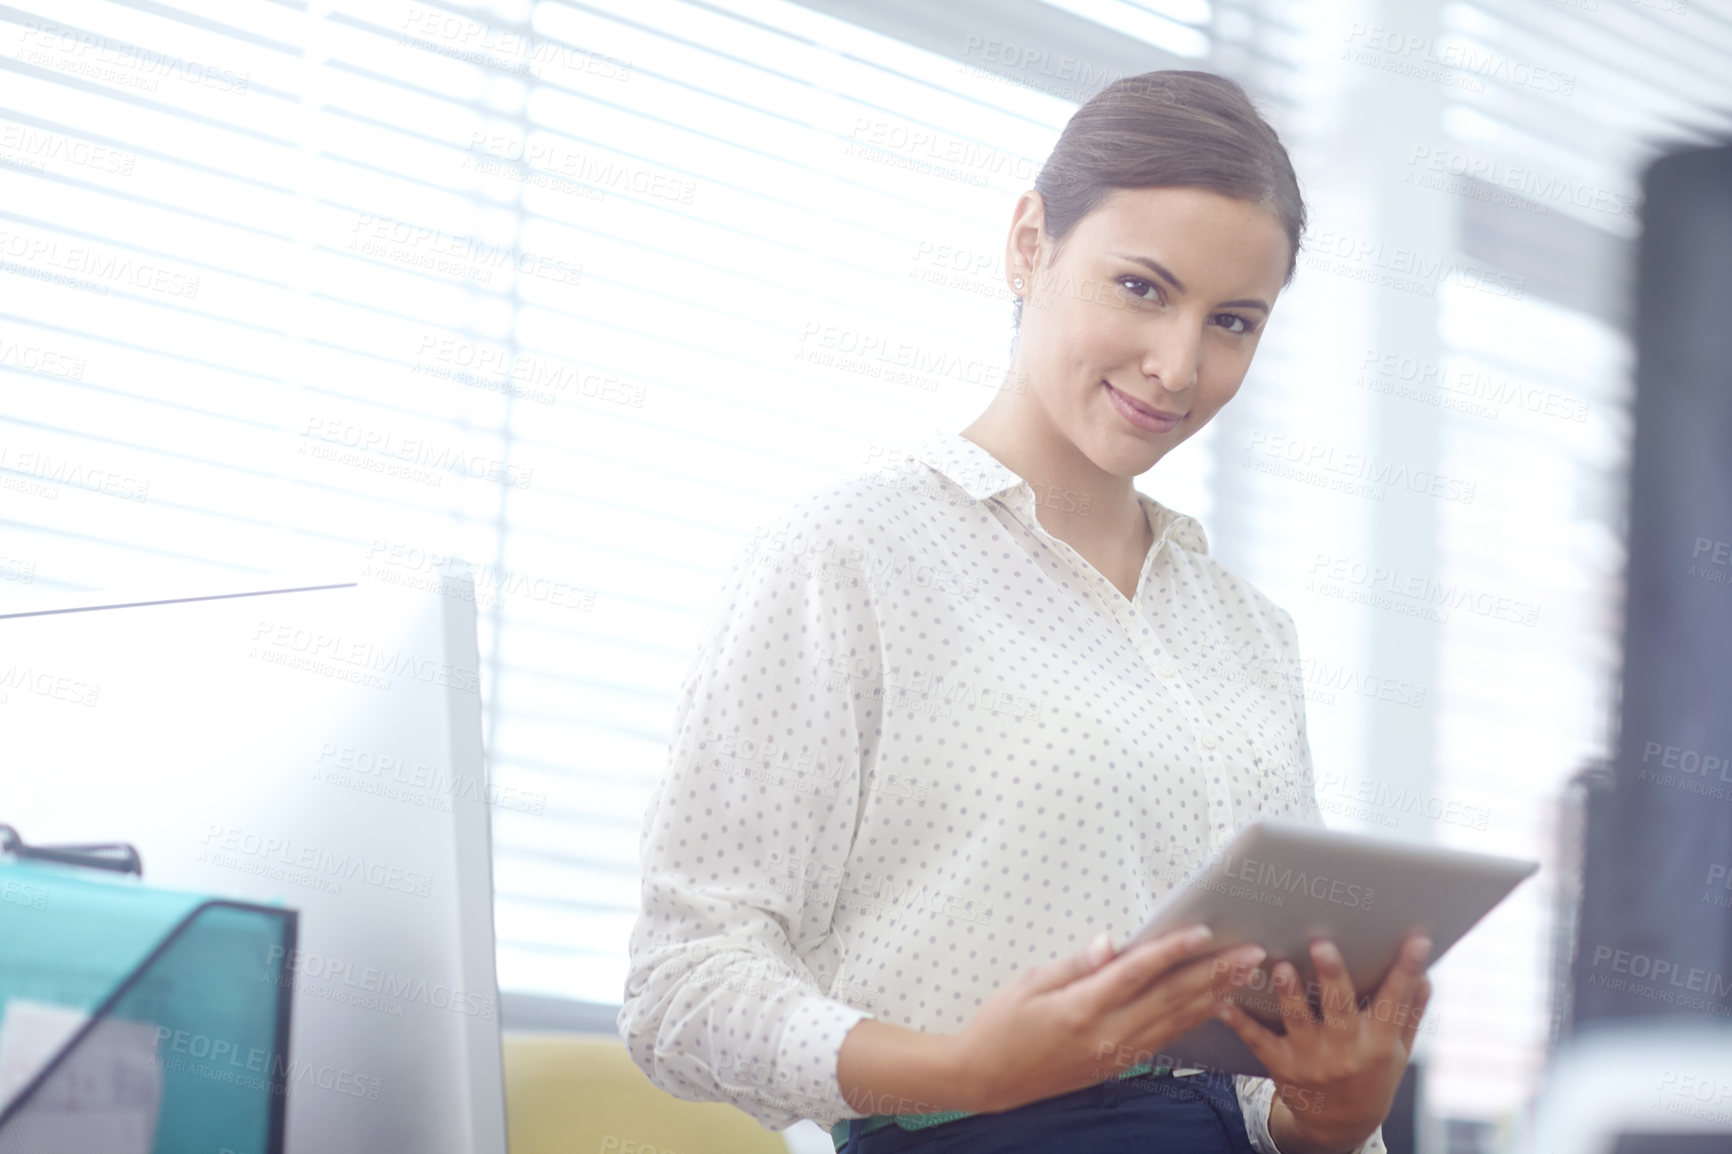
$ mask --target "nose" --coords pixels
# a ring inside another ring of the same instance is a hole
[[[1151,327],[1148,334],[1148,343],[1142,358],[1141,369],[1145,377],[1157,380],[1166,392],[1183,392],[1193,387],[1197,381],[1202,340],[1201,328],[1176,318],[1170,323]]]

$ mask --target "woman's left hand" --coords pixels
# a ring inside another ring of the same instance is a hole
[[[1356,1149],[1386,1118],[1413,1045],[1414,1037],[1432,990],[1424,971],[1432,942],[1419,933],[1405,940],[1397,960],[1365,1009],[1359,1009],[1357,996],[1340,953],[1333,943],[1320,938],[1310,944],[1322,1019],[1313,1011],[1297,969],[1284,960],[1271,971],[1286,1035],[1275,1033],[1225,998],[1217,1015],[1237,1034],[1268,1071],[1278,1090],[1270,1113],[1270,1135],[1283,1154],[1338,1154]]]

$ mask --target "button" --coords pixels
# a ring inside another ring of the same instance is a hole
[[[1206,749],[1213,749],[1216,745],[1216,740],[1213,736],[1205,735],[1201,739],[1202,746]]]
[[[1175,667],[1169,663],[1162,663],[1158,669],[1158,674],[1163,678],[1170,678],[1174,676],[1176,672]]]

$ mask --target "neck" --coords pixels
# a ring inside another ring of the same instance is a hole
[[[1097,465],[1049,421],[1035,418],[1035,413],[1012,411],[1013,394],[1002,394],[961,433],[1027,481],[1034,490],[1040,523],[1048,532],[1082,551],[1146,548],[1151,531],[1130,479],[1110,474]],[[1037,408],[1026,396],[1023,411]]]

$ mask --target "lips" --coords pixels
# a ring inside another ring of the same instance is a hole
[[[1163,432],[1171,431],[1185,417],[1186,413],[1173,413],[1155,408],[1132,397],[1103,380],[1102,384],[1106,388],[1114,406],[1129,423],[1146,431]]]

